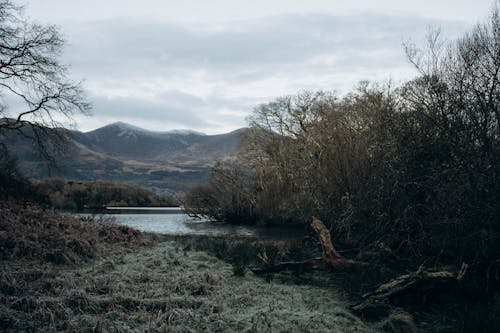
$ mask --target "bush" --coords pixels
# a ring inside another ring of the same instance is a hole
[[[500,51],[499,42],[500,20],[497,8],[488,23],[479,25],[461,39],[449,45],[447,50],[435,50],[440,45],[432,35],[427,52],[407,47],[408,57],[420,72],[419,76],[396,89],[363,83],[352,93],[342,98],[323,92],[303,92],[293,96],[285,96],[256,108],[251,121],[251,128],[239,165],[216,165],[207,183],[188,194],[186,204],[193,212],[206,214],[216,219],[236,223],[310,223],[312,215],[317,216],[332,228],[334,241],[337,246],[350,249],[349,255],[400,270],[413,270],[422,265],[433,267],[448,265],[460,266],[463,262],[483,269],[484,275],[500,256],[500,83],[498,79]]]
[[[70,264],[95,257],[98,252],[98,244],[114,244],[119,243],[132,245],[141,243],[141,233],[128,227],[107,223],[100,223],[90,218],[84,219],[56,213],[44,209],[34,204],[23,205],[10,201],[0,201],[0,260],[6,260],[16,258],[36,258],[60,264]]]

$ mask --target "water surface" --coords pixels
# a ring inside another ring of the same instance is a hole
[[[93,216],[97,218],[108,219],[113,219],[115,223],[126,225],[138,230],[146,232],[152,232],[170,235],[201,235],[224,236],[253,237],[261,239],[291,239],[300,238],[304,235],[303,228],[269,227],[239,226],[213,222],[207,219],[200,219],[191,217],[179,210],[174,211],[170,209],[158,210],[152,211],[144,209],[139,209],[133,207],[134,214],[127,213],[128,209],[110,210],[105,213],[93,214],[78,214],[82,216]],[[135,212],[143,210],[140,214]],[[114,213],[118,211],[126,213]]]

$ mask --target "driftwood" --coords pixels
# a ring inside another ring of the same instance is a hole
[[[341,258],[341,256],[336,250],[333,245],[331,240],[331,236],[329,231],[322,222],[318,219],[313,217],[313,222],[312,220],[311,226],[318,236],[323,250],[323,257],[326,261],[333,262],[339,258]]]
[[[251,271],[256,274],[260,274],[275,273],[287,270],[297,272],[303,272],[317,269],[336,268],[345,268],[355,266],[359,266],[368,265],[365,263],[344,258],[340,255],[332,244],[330,232],[320,220],[314,217],[311,226],[312,228],[317,234],[323,250],[322,257],[296,262],[283,262],[275,265],[271,265],[261,268],[252,268]],[[267,264],[266,258],[260,256],[261,261],[265,264]]]
[[[436,301],[441,296],[444,301],[449,300],[450,294],[455,294],[469,267],[465,262],[458,271],[452,271],[445,269],[438,271],[429,271],[421,267],[415,272],[408,274],[402,275],[380,286],[375,290],[362,296],[362,300],[350,307],[353,312],[369,320],[391,319],[387,322],[392,323],[404,317],[407,324],[413,322],[411,315],[401,311],[401,307],[425,302],[431,300]],[[262,274],[275,273],[287,270],[299,273],[319,269],[345,269],[357,267],[365,267],[369,264],[344,258],[335,248],[332,243],[330,232],[320,220],[313,218],[311,226],[318,236],[322,249],[322,257],[296,262],[284,262],[270,266],[266,254],[259,255],[260,260],[264,263],[265,267],[250,269],[256,274]],[[412,323],[411,327],[416,327]]]
[[[467,265],[463,265],[458,274],[447,270],[437,271],[426,271],[423,267],[419,268],[416,272],[399,276],[387,283],[380,285],[375,291],[362,295],[362,301],[350,307],[354,312],[368,319],[379,319],[388,316],[392,309],[397,306],[397,307],[424,302],[428,298],[432,297],[436,298],[440,294],[449,294],[454,291],[462,279],[467,269]]]
[[[363,266],[368,264],[344,258],[340,255],[332,244],[330,232],[325,226],[319,219],[313,217],[313,222],[312,220],[311,226],[318,235],[323,251],[322,257],[324,261],[333,267]]]

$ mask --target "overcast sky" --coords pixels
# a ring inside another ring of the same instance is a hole
[[[191,129],[208,133],[223,133],[246,125],[245,119],[256,105],[267,102],[276,97],[306,89],[336,90],[340,95],[347,92],[360,80],[381,81],[390,79],[397,82],[413,76],[414,72],[405,59],[402,45],[405,41],[421,44],[428,27],[440,27],[444,36],[455,38],[471,28],[476,22],[485,20],[495,0],[354,0],[349,2],[342,0],[182,0],[105,0],[70,1],[66,0],[16,0],[15,3],[26,5],[26,15],[37,22],[57,24],[68,42],[61,62],[70,65],[72,78],[85,80],[84,84],[93,105],[93,117],[77,119],[78,129],[85,131],[116,121],[123,121],[152,130]]]

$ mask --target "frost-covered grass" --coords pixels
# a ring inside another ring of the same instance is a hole
[[[333,287],[287,284],[275,279],[270,282],[247,273],[244,277],[234,275],[232,266],[204,252],[191,251],[173,241],[165,241],[139,248],[123,248],[85,263],[80,267],[22,260],[0,262],[0,327],[7,332],[27,331],[116,332],[186,332],[209,331],[244,332],[363,332],[372,331],[369,327],[347,311],[341,297]]]
[[[198,237],[180,239],[151,234],[144,234],[126,227],[90,220],[82,220],[45,210],[35,205],[25,207],[12,202],[0,202],[0,332],[197,332],[202,331],[251,332],[366,332],[372,329],[348,312],[338,288],[329,283],[318,283],[320,275],[296,277],[284,274],[266,278],[256,277],[244,268],[262,252],[271,261],[288,257],[299,258],[309,253],[279,242],[261,243],[245,240],[206,239]]]

